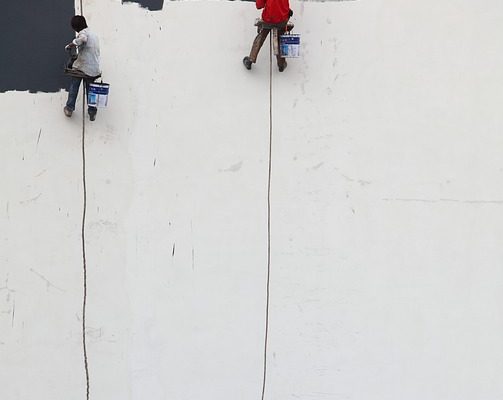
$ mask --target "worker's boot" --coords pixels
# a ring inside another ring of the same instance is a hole
[[[252,62],[249,56],[247,56],[243,58],[243,63],[247,70],[251,70],[252,66]]]

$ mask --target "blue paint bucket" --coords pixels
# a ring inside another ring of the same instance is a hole
[[[90,83],[89,87],[88,98],[88,106],[103,108],[107,106],[108,101],[109,87],[110,85],[106,83]]]
[[[296,58],[300,57],[300,34],[284,34],[280,36],[280,52],[282,57],[289,58]]]

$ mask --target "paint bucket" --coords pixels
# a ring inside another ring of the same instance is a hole
[[[296,58],[300,57],[300,34],[284,34],[280,36],[280,52],[282,57],[289,58]]]
[[[109,90],[109,84],[105,83],[89,83],[88,102],[88,106],[103,108],[107,106]]]

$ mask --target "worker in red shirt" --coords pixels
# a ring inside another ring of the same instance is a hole
[[[286,27],[288,20],[293,14],[289,6],[289,0],[256,0],[256,9],[263,9],[262,18],[257,24],[258,33],[253,43],[251,51],[249,56],[244,57],[243,63],[248,70],[250,70],[253,62],[255,63],[260,49],[271,30],[277,27],[278,31],[278,40],[280,35],[286,31]],[[277,54],[277,60],[279,71],[281,72],[286,68],[287,64],[286,59]]]

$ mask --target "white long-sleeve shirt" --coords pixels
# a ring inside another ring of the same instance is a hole
[[[73,42],[78,48],[78,59],[73,63],[73,68],[82,71],[87,75],[93,77],[101,74],[100,63],[100,53],[99,40],[96,34],[90,31],[88,27],[79,32]]]

